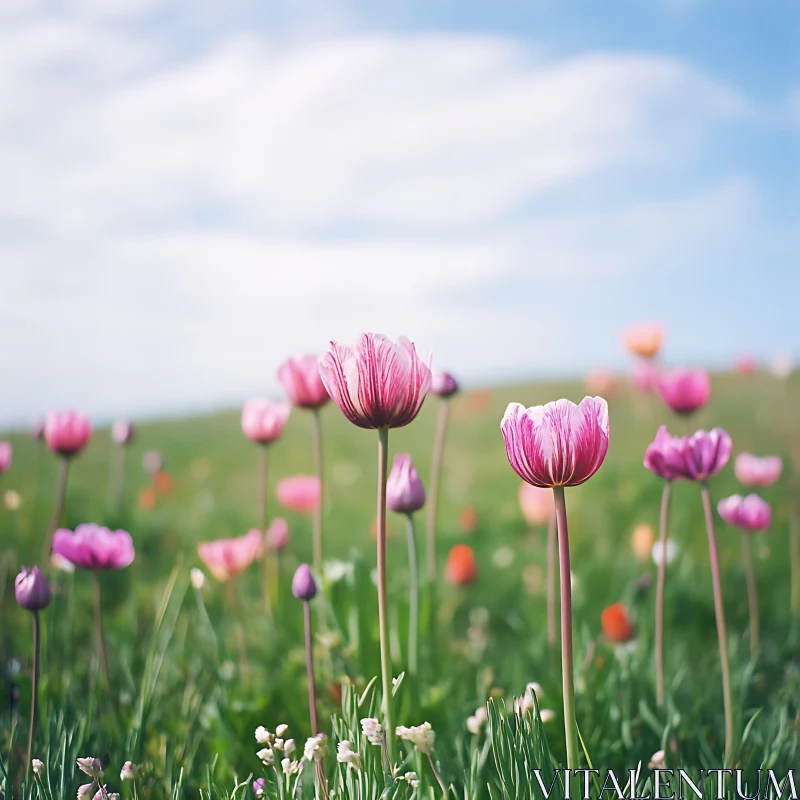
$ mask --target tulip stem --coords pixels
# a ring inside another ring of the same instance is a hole
[[[788,504],[790,543],[790,584],[791,588],[790,601],[790,609],[794,617],[800,612],[800,524],[798,524],[798,515],[797,506],[789,486]]]
[[[750,638],[751,656],[755,656],[759,648],[759,618],[758,599],[756,579],[752,561],[751,550],[750,533],[742,530],[741,539],[742,559],[744,568],[747,588],[750,620]]]
[[[579,763],[574,691],[571,586],[570,556],[567,517],[564,490],[564,486],[555,486],[553,489],[558,532],[561,600],[561,640],[563,701],[566,744],[567,766],[570,770],[577,768]]]
[[[46,546],[43,555],[45,560],[49,557],[52,547],[53,535],[59,524],[64,511],[68,476],[70,463],[69,458],[61,455],[60,460],[55,504],[49,525]]]
[[[417,549],[413,513],[407,513],[407,529],[409,572],[409,622],[408,645],[408,662],[410,675],[418,674],[419,658],[418,654],[419,646],[419,611],[420,597]]]
[[[316,703],[315,683],[314,676],[310,604],[308,600],[303,600],[304,614],[304,633],[305,639],[306,663],[310,719],[312,735],[316,736],[318,732],[318,727]]]
[[[557,527],[555,507],[548,520],[547,565],[547,625],[548,641],[551,646],[555,646],[557,639],[556,583]]]
[[[101,586],[99,577],[95,574],[94,587],[94,622],[95,628],[96,644],[105,682],[107,689],[109,686],[109,671],[107,655],[103,633],[102,612],[101,608],[102,604]]]
[[[428,508],[426,532],[426,552],[427,556],[426,571],[428,583],[433,585],[436,581],[437,573],[436,533],[439,493],[445,440],[449,416],[450,404],[449,399],[442,399],[439,406],[434,443],[431,476],[431,490]]]
[[[226,593],[226,598],[229,609],[232,611],[236,619],[236,632],[237,644],[239,652],[239,667],[240,675],[243,676],[247,671],[247,657],[245,636],[233,582],[230,580],[225,583]]]
[[[39,677],[40,665],[39,666],[40,648],[40,623],[38,611],[33,611],[33,670],[32,681],[31,712],[29,730],[27,756],[27,768],[31,769],[33,749],[33,739],[37,721],[38,703]]]
[[[387,749],[390,765],[394,763],[394,749],[395,739],[394,712],[392,692],[392,669],[390,652],[389,625],[386,578],[386,488],[388,461],[388,428],[380,428],[378,432],[379,441],[378,452],[377,530],[377,579],[382,686]]]
[[[709,551],[715,607],[715,611],[719,645],[723,687],[723,695],[725,726],[725,766],[729,763],[731,753],[733,737],[733,719],[730,674],[727,647],[727,640],[722,591],[719,559],[710,494],[707,485],[701,483],[701,493],[705,515],[709,546]]]
[[[660,514],[660,557],[658,565],[658,570],[655,613],[655,648],[657,703],[658,708],[663,708],[665,695],[664,682],[664,663],[663,656],[664,598],[666,573],[668,521],[668,512],[671,495],[671,481],[665,480],[662,494]]]
[[[111,486],[109,500],[112,511],[116,514],[120,514],[123,507],[124,492],[126,472],[127,450],[127,445],[123,444],[121,445],[113,445],[110,473],[111,473],[110,486]]]
[[[262,598],[265,614],[271,617],[272,607],[270,593],[273,589],[271,585],[269,560],[272,558],[266,543],[267,521],[267,507],[269,460],[268,444],[262,444],[259,448],[258,479],[258,514],[259,528],[262,534],[262,553],[261,557],[262,589]]]
[[[313,536],[312,540],[314,569],[317,575],[322,576],[323,572],[322,527],[323,503],[324,496],[323,477],[322,436],[320,410],[316,408],[312,410],[313,428],[313,445],[315,468],[320,490],[319,501],[314,511],[313,522]]]

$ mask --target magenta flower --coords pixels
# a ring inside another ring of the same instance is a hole
[[[412,462],[411,455],[396,454],[391,472],[388,477],[386,487],[386,494],[387,506],[392,510],[398,513],[411,513],[417,511],[425,505],[425,489]]]
[[[644,466],[653,473],[666,480],[673,480],[685,477],[685,460],[686,442],[685,438],[670,435],[666,426],[662,425],[658,429],[655,439],[646,449],[644,460]]]
[[[0,442],[0,475],[8,471],[12,462],[12,445],[8,442]]]
[[[734,464],[734,471],[737,478],[742,484],[752,487],[767,487],[778,480],[782,471],[782,461],[780,457],[775,456],[760,458],[749,453],[741,453],[736,458]]]
[[[276,517],[271,523],[266,533],[265,538],[268,549],[275,551],[281,551],[287,548],[289,544],[289,529],[287,521],[281,517]]]
[[[246,402],[243,408],[241,422],[243,432],[248,439],[260,444],[270,444],[279,438],[283,432],[292,408],[288,403],[278,403],[260,399],[253,399]]]
[[[331,341],[329,350],[320,361],[321,378],[329,394],[350,421],[360,427],[370,429],[384,429],[404,427],[417,416],[430,386],[431,368],[419,358],[412,342],[402,336],[395,342],[381,334],[363,333],[353,347]]]
[[[112,531],[105,527],[90,522],[76,526],[75,532],[65,529],[56,530],[53,539],[52,550],[78,567],[94,571],[123,569],[133,562],[135,554],[133,542],[130,534],[123,530]]]
[[[321,492],[319,479],[315,476],[297,475],[285,478],[278,482],[276,489],[276,495],[279,503],[289,510],[300,513],[311,513],[319,506]]]
[[[15,580],[15,597],[18,604],[29,611],[36,612],[43,609],[50,603],[51,595],[48,583],[43,573],[39,569],[37,565],[30,569],[23,567]]]
[[[124,421],[119,421],[114,423],[111,429],[111,437],[114,443],[118,445],[124,445],[128,444],[132,441],[134,434],[134,429],[131,423]]]
[[[199,556],[211,572],[219,581],[224,582],[236,577],[249,567],[254,560],[261,555],[263,547],[263,540],[261,532],[257,529],[252,529],[243,536],[201,543],[197,545],[197,551]]]
[[[295,598],[308,601],[314,598],[317,592],[316,584],[308,564],[302,562],[297,569],[292,581],[292,593]]]
[[[67,457],[74,456],[82,450],[90,439],[92,432],[92,426],[87,416],[75,411],[51,411],[48,415],[45,422],[44,435],[46,441],[51,450],[60,455]]]
[[[716,428],[711,431],[699,430],[690,437],[677,437],[669,435],[666,426],[661,426],[654,441],[646,450],[644,465],[653,472],[667,480],[682,479],[702,482],[718,473],[727,463],[730,457],[733,442],[727,432],[720,428]]]
[[[307,409],[316,409],[327,403],[330,397],[320,376],[319,359],[313,355],[307,355],[296,358],[290,358],[280,366],[278,373],[278,377],[294,405]]]
[[[755,494],[751,494],[745,497],[734,495],[719,501],[717,508],[720,517],[729,524],[751,532],[767,530],[771,523],[771,505]]]
[[[600,397],[585,397],[579,405],[563,399],[527,409],[519,403],[510,403],[500,424],[510,464],[521,478],[532,485],[544,488],[560,486],[577,486],[588,480],[600,467],[608,450],[609,422],[607,401]]]
[[[691,370],[680,367],[664,373],[659,377],[658,388],[662,399],[669,408],[679,414],[688,415],[702,407],[708,402],[711,390],[710,379],[706,371],[699,369]]]
[[[447,399],[459,391],[459,386],[456,380],[451,374],[443,371],[432,372],[430,387],[429,391],[433,394]]]

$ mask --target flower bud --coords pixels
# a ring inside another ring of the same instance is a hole
[[[205,579],[205,574],[198,568],[192,568],[190,572],[190,581],[193,588],[199,591],[204,587]]]
[[[425,490],[417,472],[413,465],[411,455],[396,454],[391,472],[387,480],[386,491],[386,498],[387,506],[392,510],[399,513],[412,513],[422,508],[425,502]]]
[[[38,612],[49,604],[51,597],[50,589],[46,579],[37,566],[30,569],[24,568],[15,579],[15,596],[19,605],[32,612]]]
[[[135,769],[131,761],[126,761],[123,765],[120,774],[120,779],[123,781],[130,781],[134,780],[136,776]]]
[[[292,592],[294,597],[301,600],[308,601],[314,598],[317,592],[316,584],[308,564],[304,563],[297,568],[292,581]]]

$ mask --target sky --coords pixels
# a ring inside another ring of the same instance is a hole
[[[472,384],[628,367],[618,336],[626,324],[657,319],[666,327],[665,362],[725,367],[743,352],[767,362],[777,351],[800,355],[800,3],[726,0],[416,0],[376,3],[359,0],[115,0],[3,0],[0,11],[0,298],[0,424],[27,424],[51,408],[79,408],[100,421],[235,405],[249,396],[277,394],[276,368],[288,355],[323,352],[330,339],[350,340],[364,330],[408,336],[441,367]]]

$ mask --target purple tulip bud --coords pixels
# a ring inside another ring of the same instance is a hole
[[[18,604],[29,611],[36,612],[45,608],[50,603],[51,594],[48,582],[37,566],[30,569],[23,567],[15,581],[15,596]]]
[[[423,507],[425,502],[425,490],[416,470],[413,465],[411,455],[397,454],[394,460],[393,466],[386,485],[386,498],[387,506],[392,510],[399,513],[411,513],[417,511]]]
[[[448,398],[458,392],[459,388],[458,383],[452,375],[443,371],[432,373],[430,389],[431,393],[444,398]]]
[[[304,563],[297,568],[292,581],[292,592],[295,598],[306,601],[313,599],[317,592],[317,587],[308,564]]]

